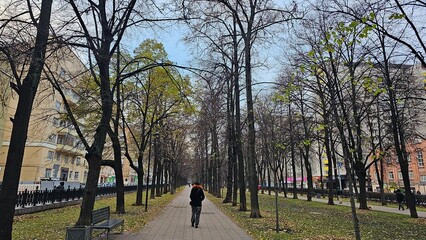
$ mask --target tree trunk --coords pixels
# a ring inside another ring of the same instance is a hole
[[[158,170],[158,157],[157,153],[158,149],[156,149],[155,144],[157,143],[154,143],[154,161],[153,165],[152,180],[150,192],[150,199],[155,199],[155,191],[156,187],[158,184],[157,180]]]
[[[411,190],[408,168],[407,154],[406,150],[405,141],[405,136],[402,124],[402,120],[397,107],[398,101],[392,81],[390,75],[389,70],[388,61],[384,61],[385,65],[385,81],[388,95],[389,99],[389,104],[391,116],[392,135],[393,137],[395,149],[403,178],[405,193],[406,191],[406,199],[408,207],[410,210],[410,214],[412,218],[418,218],[414,196]]]
[[[288,172],[287,162],[285,162],[284,171],[285,169],[285,174],[283,177],[283,173],[281,170],[281,177],[283,185],[284,197],[287,198],[287,193],[288,191],[287,186],[288,188],[287,184]]]
[[[115,135],[111,137],[113,145],[114,153],[114,168],[116,179],[116,189],[117,193],[116,198],[116,212],[121,214],[126,212],[125,211],[124,188],[123,173],[121,159],[122,154],[121,153],[121,147],[119,143],[118,138],[116,134],[112,134],[110,135]]]
[[[163,164],[158,160],[157,159],[157,164],[158,164],[157,168],[157,172],[156,177],[157,177],[156,181],[155,196],[157,197],[161,197],[162,195],[162,188],[163,184],[162,180],[163,174],[162,176],[163,170]]]
[[[328,134],[329,139],[328,140],[327,144],[331,144],[330,148],[329,146],[330,154],[330,158],[328,158],[328,179],[327,183],[328,197],[328,204],[330,205],[334,205],[334,196],[333,192],[334,186],[333,172],[334,162],[334,154],[331,150],[331,149],[335,149],[331,131],[329,131]]]
[[[288,107],[289,120],[290,138],[290,146],[291,160],[292,168],[293,176],[292,174],[293,181],[292,186],[293,184],[293,199],[298,199],[297,193],[296,176],[296,168],[295,151],[293,135],[294,134],[293,129],[293,120],[292,116],[293,114],[291,108],[291,104],[289,104]]]
[[[135,206],[142,206],[143,204],[143,198],[144,182],[143,180],[144,176],[143,172],[139,171],[136,172],[138,177],[137,182],[137,189],[135,202]],[[148,185],[148,180],[146,184]],[[148,196],[148,191],[146,193]]]
[[[244,57],[245,55],[246,93],[247,114],[248,136],[248,153],[247,162],[248,172],[248,176],[250,195],[251,212],[250,217],[253,218],[259,218],[261,217],[258,199],[258,179],[256,169],[256,147],[255,134],[254,111],[253,105],[252,86],[252,77],[251,73],[252,69],[251,64],[251,27],[248,27],[248,31],[245,39],[244,40],[245,44]]]
[[[212,125],[211,134],[212,140],[212,159],[213,163],[212,166],[213,186],[213,190],[212,192],[214,196],[219,197],[220,197],[220,185],[221,185],[219,181],[219,145],[217,131],[217,127],[216,120],[212,120],[214,121]]]
[[[40,76],[43,68],[49,32],[49,28],[51,13],[52,0],[43,0],[40,11],[40,18],[38,26],[35,45],[28,73],[22,84],[19,88],[19,98],[17,107],[14,118],[9,148],[4,173],[1,192],[0,193],[0,216],[0,239],[9,240],[12,238],[12,227],[18,188],[27,136],[30,117],[35,95],[40,81]]]
[[[310,146],[305,146],[304,148],[304,152],[303,154],[305,165],[307,177],[308,186],[307,201],[312,201],[313,191],[313,180],[311,164],[309,160],[309,152]]]
[[[246,198],[246,192],[245,194],[246,188],[245,184],[244,163],[242,147],[242,142],[241,135],[242,137],[241,121],[240,100],[239,79],[237,74],[235,81],[235,112],[236,110],[235,119],[235,139],[237,156],[238,166],[238,176],[239,190],[240,202],[240,206],[239,211],[247,211]]]
[[[268,176],[267,175],[268,183],[268,195],[271,195],[271,175],[270,177],[271,172],[270,168],[267,168],[267,172]],[[279,182],[278,177],[277,179],[274,183],[274,187],[275,189],[279,189],[279,184],[280,186]]]
[[[233,145],[233,141],[232,139],[234,138],[232,129],[234,128],[233,119],[232,114],[233,116],[234,108],[234,103],[232,99],[233,94],[232,93],[232,78],[227,78],[227,130],[226,134],[227,138],[227,168],[226,189],[227,187],[225,199],[224,198],[223,203],[228,203],[232,201],[232,191],[233,183],[232,185],[233,175],[233,170],[234,156],[233,149],[234,149]]]
[[[302,196],[303,194],[303,187],[304,179],[303,181],[304,175],[304,166],[303,157],[301,153],[300,156],[300,163],[301,163],[300,167],[301,175],[300,174],[301,179],[300,188]]]
[[[117,84],[116,89],[116,106],[115,119],[113,119],[113,132],[112,129],[109,135],[112,142],[114,154],[114,168],[116,179],[116,212],[121,214],[125,212],[124,187],[124,183],[122,167],[122,160],[121,145],[118,137],[119,133],[119,126],[121,107],[121,87],[120,89],[121,84]],[[119,77],[120,61],[120,49],[118,46],[117,51],[117,60],[116,73]],[[118,76],[115,82],[119,82]]]
[[[358,197],[359,203],[359,209],[368,210],[366,192],[366,173],[364,164],[362,162],[356,161],[354,165],[354,169],[357,177],[358,178],[359,188],[359,199]]]
[[[86,158],[89,163],[89,167],[88,176],[84,190],[83,197],[82,205],[81,205],[79,218],[75,225],[80,226],[89,226],[91,223],[91,212],[93,209],[95,201],[98,182],[100,171],[102,159],[101,158],[101,153],[92,151],[86,154]],[[99,145],[93,145],[92,150],[96,146],[100,146],[101,150],[103,147],[103,143],[101,147],[99,143]]]
[[[142,201],[143,203],[142,197],[143,199],[143,189],[144,191],[143,179],[144,175],[143,171],[144,170],[139,167],[142,166],[142,155],[139,155],[138,158],[138,165],[137,167],[135,166],[131,168],[136,172],[138,178],[137,181],[137,188],[136,193],[135,206],[141,206],[143,205]],[[150,151],[149,153],[149,157],[151,157],[150,155]],[[128,158],[129,160],[130,162],[130,158]]]
[[[110,88],[109,73],[110,60],[109,55],[109,49],[110,43],[102,42],[109,47],[102,46],[102,50],[100,50],[98,60],[97,58],[101,82],[102,115],[96,132],[94,136],[94,140],[92,146],[87,151],[86,158],[88,162],[89,166],[88,178],[86,184],[83,196],[83,199],[79,218],[76,225],[83,225],[87,226],[91,224],[91,212],[93,209],[96,196],[97,184],[99,177],[103,150],[108,129],[112,114],[112,107],[113,103],[112,98],[112,93]]]

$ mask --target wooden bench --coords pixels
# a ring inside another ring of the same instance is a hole
[[[107,235],[107,240],[111,229],[121,225],[121,233],[123,232],[124,228],[124,220],[120,219],[110,219],[110,209],[109,207],[105,207],[100,209],[94,210],[92,212],[92,216],[91,220],[92,224],[92,229],[101,229],[106,231]]]

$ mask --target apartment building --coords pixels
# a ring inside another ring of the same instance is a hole
[[[54,90],[43,75],[36,95],[30,120],[29,129],[21,172],[20,181],[20,190],[23,187],[31,189],[39,184],[44,180],[58,180],[72,182],[84,183],[87,177],[88,167],[84,157],[85,151],[71,123],[67,118],[64,102],[58,92]],[[51,55],[46,64],[54,74],[58,78],[64,83],[63,86],[64,92],[70,104],[74,104],[78,101],[78,97],[76,93],[73,89],[73,84],[85,69],[84,65],[80,61],[77,56],[68,49],[63,50]],[[14,117],[18,99],[17,94],[7,87],[3,94],[4,105],[2,108],[0,119],[0,181],[3,177],[5,164],[10,142],[12,123],[10,119]],[[6,74],[1,74],[0,78],[2,86],[9,86],[9,79]]]
[[[409,166],[409,173],[410,183],[412,190],[416,191],[420,191],[422,194],[426,193],[426,170],[425,166],[426,148],[426,140],[421,139],[417,139],[407,145],[407,149]],[[392,192],[396,189],[400,188],[404,188],[403,180],[400,168],[396,154],[394,152],[390,152],[385,156],[383,165],[384,173],[384,187],[386,192]],[[379,191],[379,187],[375,167],[370,168],[371,183],[374,191]]]
[[[426,126],[424,109],[421,105],[413,104],[412,108],[417,110],[408,109],[407,113],[413,115],[415,120],[404,123],[407,128],[405,133],[409,135],[406,147],[408,156],[407,156],[409,164],[409,175],[411,188],[415,191],[419,191],[423,194],[426,193],[426,175],[425,162],[424,164],[426,153]],[[396,154],[391,148],[384,158],[383,170],[384,174],[384,185],[385,191],[392,192],[396,189],[404,187],[402,175]],[[412,68],[413,80],[412,85],[416,85],[418,93],[424,94],[426,79],[426,69],[419,65],[414,66],[407,66]],[[374,164],[369,170],[371,185],[374,191],[379,191],[379,187]],[[384,120],[389,121],[390,116],[383,116]]]

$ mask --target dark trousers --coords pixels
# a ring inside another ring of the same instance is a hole
[[[401,210],[401,207],[403,211],[404,210],[404,206],[402,202],[398,202],[399,204],[398,208],[399,206],[398,210]]]
[[[200,206],[192,206],[192,210],[191,223],[192,224],[196,226],[200,225],[199,224],[201,211],[202,207]]]

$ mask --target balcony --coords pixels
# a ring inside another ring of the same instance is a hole
[[[66,145],[67,144],[62,144],[58,143],[56,147],[56,151],[59,152],[68,153],[66,154],[71,154],[75,155],[84,156],[85,152],[85,151],[81,149],[74,146]]]

